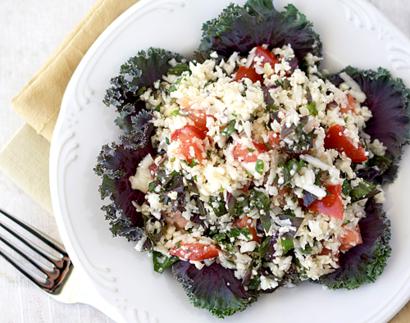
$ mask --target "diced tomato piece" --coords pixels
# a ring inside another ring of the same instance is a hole
[[[253,144],[259,153],[267,152],[268,151],[268,147],[264,143],[260,143],[253,141]]]
[[[356,104],[356,100],[352,95],[348,94],[347,95],[347,105],[343,106],[340,107],[340,111],[344,114],[350,112],[354,112],[355,110]]]
[[[251,151],[246,147],[240,145],[236,145],[233,150],[233,156],[235,160],[246,162],[256,162],[258,158],[258,152],[254,151]]]
[[[314,201],[309,207],[310,211],[322,214],[339,219],[343,219],[344,215],[344,207],[343,202],[341,198],[341,189],[342,191],[341,185],[327,185],[327,194],[323,199]]]
[[[345,129],[343,126],[335,124],[331,126],[327,131],[324,143],[326,149],[335,149],[340,152],[344,152],[354,163],[359,163],[363,162],[367,160],[366,152],[364,148],[359,144],[357,147],[353,144],[351,139],[347,137],[344,133]]]
[[[269,143],[272,147],[276,147],[279,146],[280,142],[280,134],[272,131],[273,132],[269,132],[268,137],[269,135]]]
[[[234,147],[233,152],[233,156],[235,160],[246,162],[256,162],[258,158],[259,154],[263,153],[268,151],[268,147],[264,143],[260,143],[253,141],[253,144],[254,148],[248,148],[239,144]]]
[[[212,258],[218,257],[219,253],[219,249],[215,246],[210,244],[198,243],[181,243],[180,247],[172,249],[169,251],[172,256],[175,256],[183,260],[199,261]]]
[[[189,114],[189,118],[193,121],[195,127],[200,131],[206,133],[208,132],[208,127],[207,129],[206,122],[207,116],[204,111],[201,111],[191,110]]]
[[[180,152],[185,158],[188,162],[190,162],[194,159],[195,159],[200,162],[204,159],[203,153],[205,149],[203,143],[196,141],[198,142],[194,141],[198,139],[194,138],[191,142],[191,140],[184,141],[180,143]]]
[[[175,141],[178,140],[180,144],[180,152],[185,158],[189,163],[194,158],[199,161],[202,161],[204,158],[203,153],[205,149],[204,144],[202,140],[205,139],[206,135],[195,127],[194,126],[186,125],[186,126],[173,132],[171,135],[171,140]]]
[[[261,83],[263,79],[261,75],[256,73],[255,69],[253,67],[249,67],[249,68],[244,66],[240,66],[237,71],[235,76],[235,80],[238,81],[244,78],[248,78],[253,82],[261,81]]]
[[[257,46],[255,52],[255,57],[261,57],[262,59],[262,68],[266,62],[270,64],[273,69],[274,67],[274,65],[278,63],[278,60],[276,56],[268,49],[264,48],[261,46]]]
[[[327,185],[326,190],[327,188],[328,193],[336,195],[339,195],[340,196],[342,192],[342,185]]]
[[[208,131],[207,124],[207,118],[210,117],[214,119],[215,119],[213,115],[207,114],[206,114],[204,110],[198,109],[193,109],[189,107],[190,108],[185,108],[185,110],[188,114],[188,118],[192,120],[194,124],[195,129],[196,128],[203,133],[204,137]]]
[[[341,243],[339,250],[343,251],[347,251],[352,248],[363,243],[363,242],[359,226],[357,226],[353,229],[344,228],[344,233],[340,236],[339,240]]]
[[[252,236],[253,237],[253,241],[260,242],[260,238],[257,234],[256,225],[256,221],[253,219],[247,216],[242,216],[235,221],[234,224],[237,228],[247,228]]]
[[[176,140],[182,139],[195,137],[200,139],[202,140],[206,138],[206,134],[203,134],[199,129],[195,127],[190,125],[187,125],[182,128],[175,130],[171,135],[171,140],[175,141]]]

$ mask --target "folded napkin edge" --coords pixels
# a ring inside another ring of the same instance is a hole
[[[35,74],[22,88],[17,95],[12,98],[11,103],[12,108],[29,124],[40,134],[50,141],[51,137],[50,135],[44,134],[42,132],[47,126],[50,121],[53,120],[59,109],[55,109],[56,111],[47,120],[42,122],[38,125],[34,124],[25,114],[28,105],[24,103],[31,92],[33,87],[39,82],[39,80],[44,73],[47,73],[50,68],[57,60],[61,58],[64,53],[70,51],[73,43],[78,35],[83,31],[85,25],[89,23],[93,18],[104,6],[105,0],[100,0],[91,7],[86,15],[74,28],[74,30],[67,34],[62,42],[53,52],[50,57],[39,69]]]

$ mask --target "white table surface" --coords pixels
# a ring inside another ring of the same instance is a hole
[[[42,65],[47,58],[70,30],[76,25],[91,6],[95,0],[0,0],[0,148],[6,144],[11,136],[22,126],[23,122],[10,108],[10,100]],[[27,280],[2,259],[0,259],[0,322],[5,323],[30,322],[36,323],[41,322],[68,322],[72,323],[111,322],[103,314],[86,305],[67,305],[59,303],[50,298]],[[41,230],[58,239],[57,228],[52,218],[0,172],[0,207],[21,218],[25,219]],[[410,37],[410,7],[407,0],[368,0],[379,8],[404,32]]]

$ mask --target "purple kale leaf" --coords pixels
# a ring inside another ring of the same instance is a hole
[[[181,55],[162,49],[154,48],[150,48],[146,51],[142,50],[135,56],[130,58],[126,63],[121,66],[120,74],[111,80],[111,86],[107,91],[104,99],[104,103],[117,109],[119,116],[116,120],[117,125],[126,132],[130,131],[131,123],[131,118],[145,108],[145,103],[140,100],[140,96],[147,88],[152,86],[154,82],[161,79],[163,75],[167,73],[171,66],[168,62],[172,59],[180,60],[183,59]]]
[[[321,44],[318,34],[313,31],[312,23],[292,5],[286,6],[285,10],[281,12],[277,11],[274,7],[271,0],[248,0],[244,6],[240,6],[232,4],[222,11],[218,18],[209,21],[204,24],[202,28],[203,32],[199,50],[203,57],[213,51],[223,56],[229,56],[235,51],[245,54],[249,52],[253,47],[267,43],[270,47],[279,47],[289,44],[291,45],[299,62],[302,62],[309,52],[321,57]]]
[[[388,259],[391,253],[391,248],[389,244],[391,235],[390,222],[387,218],[383,208],[382,204],[377,204],[373,199],[369,199],[366,205],[366,217],[360,220],[359,225],[361,232],[363,243],[351,249],[340,256],[339,261],[340,268],[334,272],[321,278],[320,282],[331,288],[337,289],[339,288],[354,289],[366,283],[374,282],[382,273],[386,265]]]
[[[362,70],[351,67],[348,67],[343,70],[356,81],[366,95],[366,100],[364,103],[372,112],[373,116],[367,123],[365,131],[371,138],[380,140],[387,148],[386,156],[382,157],[377,156],[369,160],[365,168],[359,171],[359,175],[368,180],[384,183],[393,181],[397,172],[397,166],[400,160],[403,146],[409,143],[410,137],[410,90],[406,87],[401,79],[395,78],[386,70],[382,68],[375,70]],[[334,83],[338,85],[342,80],[336,75],[331,78]]]
[[[244,286],[240,280],[236,279],[232,270],[223,267],[219,264],[215,263],[209,266],[206,266],[199,270],[193,265],[188,262],[181,261],[173,265],[173,272],[177,280],[181,282],[189,298],[195,306],[209,310],[214,315],[222,318],[243,310],[256,299],[256,296],[245,290]]]
[[[97,164],[94,170],[101,179],[100,191],[102,199],[107,198],[111,199],[111,204],[104,206],[103,209],[106,214],[106,218],[109,222],[113,235],[125,236],[127,239],[136,241],[141,238],[144,222],[141,214],[138,213],[132,203],[142,204],[145,198],[145,194],[139,191],[133,190],[129,180],[129,176],[134,175],[139,162],[148,154],[154,155],[154,150],[151,143],[151,137],[153,132],[153,128],[148,113],[143,111],[134,117],[133,123],[138,124],[138,129],[128,136],[122,136],[119,144],[104,145],[97,159]]]

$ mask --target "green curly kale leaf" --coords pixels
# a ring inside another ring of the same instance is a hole
[[[378,204],[371,198],[366,205],[366,217],[359,222],[363,243],[351,249],[347,252],[341,255],[339,260],[340,268],[334,272],[321,278],[320,283],[324,284],[330,288],[336,289],[340,288],[351,289],[357,288],[364,284],[374,282],[382,273],[391,254],[391,248],[389,244],[391,235],[390,222],[387,218],[383,208],[382,204]]]
[[[299,12],[295,6],[291,5],[286,6],[285,10],[281,12],[277,11],[270,0],[248,0],[244,6],[240,6],[232,4],[222,11],[218,18],[209,21],[204,24],[202,28],[203,33],[199,50],[203,57],[214,51],[223,56],[228,56],[237,51],[243,54],[249,52],[253,47],[263,44],[267,44],[271,47],[280,47],[284,45],[291,44],[297,58],[301,63],[308,53],[313,53],[314,55],[321,56],[321,43],[318,34],[313,31],[312,23],[307,20],[305,15]]]

